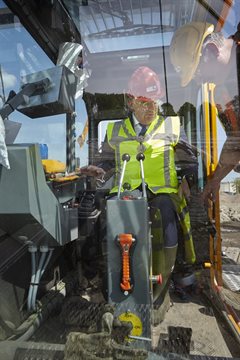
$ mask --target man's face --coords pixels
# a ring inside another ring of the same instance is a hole
[[[149,125],[156,117],[158,113],[158,106],[157,102],[151,99],[138,97],[138,98],[133,98],[131,107],[137,119],[141,124],[145,125]]]
[[[225,39],[221,33],[213,33],[205,39],[202,48],[202,52],[198,68],[196,71],[195,78],[197,82],[202,81],[212,81],[217,83],[221,80],[225,79],[226,71],[226,66],[229,62],[233,43],[233,39]]]

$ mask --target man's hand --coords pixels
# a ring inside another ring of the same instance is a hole
[[[92,176],[98,178],[100,178],[104,176],[105,175],[105,171],[101,168],[93,165],[88,165],[90,166],[87,166],[80,168],[80,173],[82,174],[86,174],[88,176]]]
[[[208,199],[212,200],[213,202],[216,201],[217,195],[219,191],[220,185],[220,180],[215,178],[215,179],[213,178],[209,180],[208,181],[203,191],[202,198],[204,203],[206,204],[208,203]]]
[[[218,164],[214,173],[212,176],[212,178],[208,180],[203,192],[202,197],[203,200],[206,205],[207,203],[208,198],[209,199],[213,201],[216,201],[217,195],[219,191],[220,187],[221,180],[227,175],[228,175],[230,171],[235,167],[233,166],[237,163],[237,159],[238,159],[240,155],[239,151],[237,157],[231,157],[232,153],[231,153],[227,150],[226,141],[224,147],[222,150],[220,158]]]

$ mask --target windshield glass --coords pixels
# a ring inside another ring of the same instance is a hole
[[[14,360],[29,355],[49,355],[53,349],[64,359],[152,359],[176,354],[181,357],[200,356],[227,358],[240,358],[240,207],[240,124],[239,103],[240,65],[239,34],[240,3],[236,0],[140,0],[88,0],[84,1],[66,0],[39,3],[0,1],[0,195],[0,250],[1,297],[0,312],[0,355],[6,356],[11,342],[14,346]],[[15,343],[23,342],[21,349]]]

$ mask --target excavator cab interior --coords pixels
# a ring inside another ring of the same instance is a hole
[[[239,224],[237,205],[239,190],[236,165],[228,190],[223,192],[224,179],[215,200],[201,201],[204,189],[216,170],[221,151],[229,134],[237,134],[239,107],[239,27],[240,3],[235,0],[129,0],[0,0],[0,284],[0,358],[5,360],[36,359],[160,359],[171,356],[179,358],[240,358],[239,267],[240,253],[237,235]],[[198,166],[192,167],[182,156],[175,160],[180,188],[184,195],[189,216],[196,259],[192,265],[183,260],[185,248],[182,231],[179,225],[179,245],[175,266],[166,279],[161,275],[165,260],[162,251],[162,241],[155,242],[159,226],[159,216],[148,206],[144,178],[144,153],[136,154],[142,181],[142,191],[134,195],[120,192],[124,172],[128,165],[129,154],[124,154],[117,195],[111,197],[115,169],[110,168],[103,177],[96,178],[87,174],[82,169],[104,163],[103,146],[108,123],[121,121],[129,116],[128,81],[138,67],[148,67],[158,75],[162,88],[158,111],[163,118],[178,117]],[[230,58],[219,56],[225,38],[232,47]],[[221,203],[230,197],[230,205],[221,208]],[[180,54],[175,54],[176,44],[180,44]],[[217,57],[220,63],[220,68],[213,62]]]

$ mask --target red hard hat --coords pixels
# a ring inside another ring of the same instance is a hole
[[[156,100],[162,97],[163,95],[163,89],[162,89],[158,75],[151,69],[150,68],[145,66],[142,66],[135,70],[130,79],[128,83],[128,95],[136,97],[146,98],[149,99]]]

